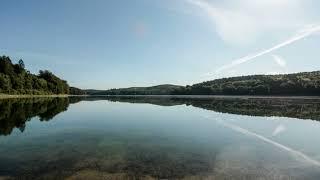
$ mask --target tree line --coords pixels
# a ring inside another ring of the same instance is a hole
[[[15,65],[12,61],[9,56],[0,56],[0,93],[5,94],[27,94],[40,95],[63,94],[70,94],[70,92],[79,94],[83,94],[85,92],[81,92],[76,88],[70,88],[66,80],[61,79],[48,70],[40,70],[38,75],[36,75],[25,69],[25,65],[23,60],[21,58]]]
[[[275,75],[258,75],[234,77],[218,79],[204,82],[192,85],[183,86],[169,85],[163,85],[148,87],[135,87],[129,88],[113,89],[102,91],[89,91],[88,94],[95,95],[293,95],[316,96],[320,95],[320,71],[316,71],[312,72],[307,72],[291,74]]]
[[[201,83],[190,86],[182,87],[173,90],[171,94],[188,95],[308,95],[320,95],[320,71],[316,71],[312,72],[308,72],[291,74],[277,75],[262,75],[244,76],[228,78],[219,79],[211,81]]]
[[[163,84],[165,85],[161,85],[149,87],[134,87],[128,88],[112,89],[104,91],[103,90],[99,91],[94,91],[90,90],[86,92],[89,94],[96,95],[170,95],[174,90],[179,88],[183,86],[172,85],[168,84]]]

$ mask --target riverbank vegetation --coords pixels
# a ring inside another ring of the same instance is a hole
[[[47,70],[40,70],[38,75],[30,73],[25,67],[24,61],[20,59],[16,64],[12,62],[9,56],[0,56],[0,94],[19,95],[42,95],[65,94],[72,94],[70,93],[79,94],[84,94],[84,92],[77,88],[70,88],[66,80],[61,79],[57,76],[51,72]]]

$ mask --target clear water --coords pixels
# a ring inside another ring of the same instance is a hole
[[[316,179],[320,178],[320,101],[316,99],[241,99],[219,98],[139,97],[92,97],[90,98],[60,98],[14,99],[0,100],[0,179]]]

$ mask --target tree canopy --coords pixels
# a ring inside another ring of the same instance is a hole
[[[11,59],[7,56],[0,56],[0,93],[7,94],[32,94],[36,95],[65,94],[70,94],[70,88],[67,81],[61,79],[48,70],[40,70],[38,75],[32,74],[27,70],[25,69],[25,65],[24,60],[20,59],[17,64],[14,64]],[[79,93],[79,91],[76,92]]]
[[[276,75],[260,75],[244,76],[228,78],[219,79],[196,84],[175,90],[172,94],[202,95],[320,95],[320,71],[313,72],[308,72],[292,74]]]

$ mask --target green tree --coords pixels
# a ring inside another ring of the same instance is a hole
[[[24,69],[25,69],[25,65],[23,60],[21,58],[18,63],[21,68]]]
[[[0,91],[3,93],[9,93],[11,89],[11,82],[9,76],[5,75],[1,73],[0,74]]]
[[[16,73],[14,73],[14,68],[10,58],[6,56],[2,56],[0,59],[0,73],[3,73],[7,75],[12,76]]]
[[[44,71],[40,71],[38,75],[31,74],[28,70],[25,69],[25,65],[24,60],[20,59],[17,64],[13,64],[11,60],[8,56],[0,56],[0,75],[1,73],[0,82],[0,91],[4,93],[17,94],[69,94],[69,86],[67,81],[61,79],[49,71],[45,70]]]

